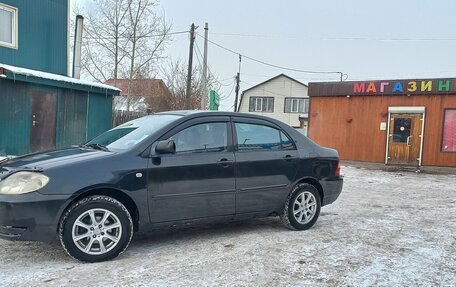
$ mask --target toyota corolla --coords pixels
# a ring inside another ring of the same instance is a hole
[[[57,239],[69,255],[83,262],[97,262],[115,258],[127,248],[134,232],[147,230],[154,227],[204,219],[211,220],[227,220],[256,217],[279,216],[286,227],[297,230],[305,230],[313,226],[318,219],[321,207],[335,201],[341,192],[343,183],[337,151],[319,146],[286,124],[270,118],[242,113],[178,111],[154,114],[126,123],[104,133],[84,144],[64,149],[27,155],[0,163],[0,238],[10,240],[29,240],[48,241]]]

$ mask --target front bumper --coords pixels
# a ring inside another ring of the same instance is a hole
[[[322,206],[328,205],[332,203],[337,200],[342,191],[343,185],[343,177],[337,177],[337,178],[329,180],[325,180],[321,181],[320,182],[322,186],[324,195],[323,198]]]
[[[28,241],[52,241],[56,240],[58,222],[63,208],[68,198],[68,195],[44,195],[37,192],[20,195],[0,195],[0,239]]]

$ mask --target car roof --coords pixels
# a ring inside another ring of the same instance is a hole
[[[217,116],[240,117],[255,119],[264,120],[275,124],[279,126],[284,129],[293,129],[292,127],[285,123],[271,117],[256,114],[248,113],[235,112],[221,111],[187,110],[178,110],[174,111],[170,111],[157,113],[154,115],[178,115],[183,116],[184,119],[187,120],[194,118],[203,117]]]
[[[256,114],[246,113],[235,112],[221,111],[215,111],[195,110],[178,110],[174,111],[168,111],[164,112],[156,113],[156,115],[163,115],[167,114],[171,115],[192,116],[228,116],[247,117],[251,118],[262,119],[270,121],[277,122],[277,120],[271,117],[264,116]]]
[[[253,119],[257,119],[267,121],[276,125],[280,127],[290,135],[292,136],[299,149],[300,148],[305,148],[310,146],[314,147],[319,145],[313,142],[308,138],[299,132],[289,125],[271,117],[264,116],[256,114],[235,112],[219,111],[186,110],[177,110],[175,111],[170,111],[155,113],[150,115],[172,115],[181,116],[183,117],[171,125],[178,125],[188,120],[194,119],[202,117],[240,117]],[[148,146],[144,145],[138,147],[137,151],[143,152]]]

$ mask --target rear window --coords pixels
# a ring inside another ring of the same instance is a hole
[[[294,149],[294,146],[290,139],[281,131],[275,128],[263,125],[255,124],[240,123],[236,123],[237,146],[239,151],[256,150],[285,150]]]

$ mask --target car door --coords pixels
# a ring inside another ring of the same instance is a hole
[[[161,140],[174,140],[176,147],[176,152],[172,154],[152,155],[148,171],[150,214],[151,222],[162,222],[201,218],[216,216],[231,215],[235,213],[235,192],[234,155],[229,121],[229,117],[207,117],[203,120],[198,119],[187,122],[174,129],[162,137]]]
[[[233,120],[236,162],[235,169],[237,181],[236,188],[236,214],[259,212],[272,212],[280,208],[290,189],[290,186],[296,176],[298,160],[298,152],[293,142],[287,134],[279,127],[272,123],[262,120],[234,117]]]

